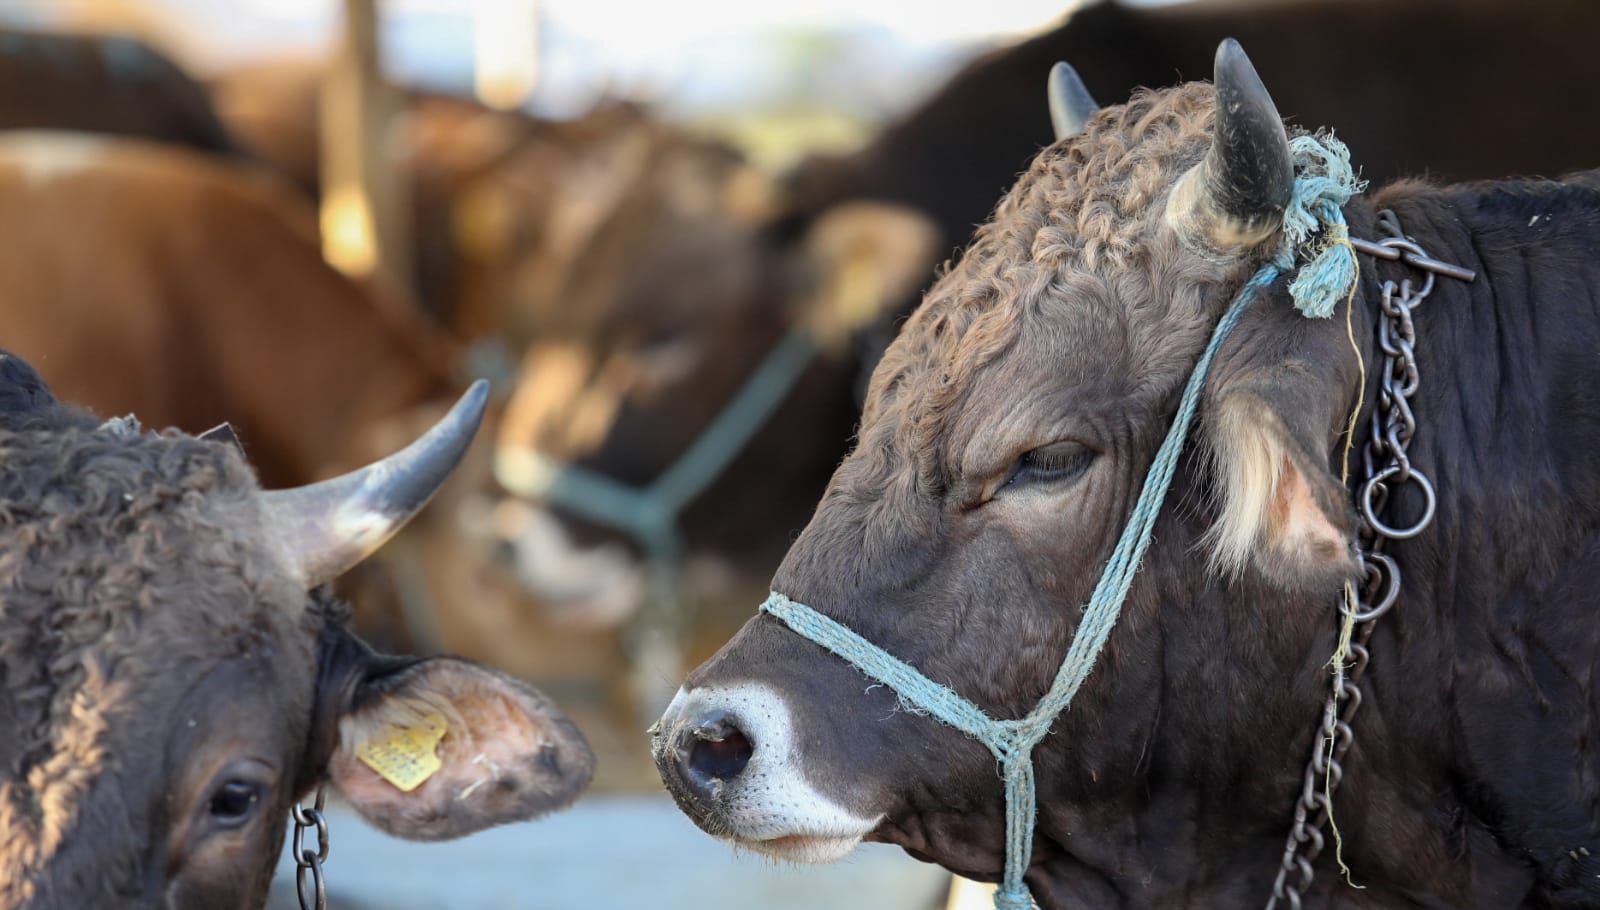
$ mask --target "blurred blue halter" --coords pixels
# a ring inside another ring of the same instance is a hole
[[[1046,695],[1025,718],[998,721],[973,704],[834,620],[775,591],[760,607],[797,633],[837,655],[868,676],[894,689],[902,700],[985,744],[1000,763],[1006,789],[1006,856],[1002,883],[995,897],[996,910],[1026,910],[1034,905],[1024,877],[1031,861],[1037,808],[1032,753],[1090,673],[1114,626],[1145,551],[1188,436],[1213,358],[1247,307],[1266,288],[1291,270],[1313,233],[1320,232],[1320,246],[1298,272],[1289,290],[1296,307],[1309,318],[1329,317],[1355,281],[1356,267],[1341,206],[1358,190],[1345,147],[1336,138],[1300,136],[1289,143],[1299,171],[1284,222],[1282,239],[1274,257],[1246,282],[1220,320],[1188,380],[1173,423],[1154,460],[1128,522],[1091,597],[1069,649]]]
[[[681,456],[650,484],[637,487],[588,468],[520,449],[513,458],[498,459],[495,468],[496,479],[507,491],[567,510],[578,517],[628,534],[655,563],[672,563],[681,557],[683,549],[678,519],[682,511],[714,481],[786,399],[818,352],[810,330],[797,326],[789,330],[768,353],[730,401]]]

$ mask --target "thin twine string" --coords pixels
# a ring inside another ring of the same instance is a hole
[[[1346,300],[1346,322],[1347,338],[1357,363],[1359,379],[1346,430],[1341,465],[1341,487],[1348,489],[1350,461],[1367,381],[1367,371],[1364,356],[1353,332],[1353,312],[1360,271],[1359,262],[1351,246],[1351,259],[1355,264],[1355,277]],[[1328,758],[1324,784],[1324,803],[1335,846],[1334,857],[1348,886],[1364,890],[1365,886],[1354,883],[1352,871],[1342,857],[1343,839],[1335,818],[1332,797],[1332,760],[1337,738],[1329,737],[1327,741]],[[1345,609],[1337,646],[1329,665],[1347,666],[1357,610],[1357,600],[1353,581],[1346,580],[1343,587]],[[1335,710],[1337,714],[1340,693],[1336,690],[1333,695]],[[1347,235],[1343,242],[1346,247],[1350,246]]]

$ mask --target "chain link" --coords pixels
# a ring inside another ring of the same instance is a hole
[[[301,910],[326,910],[327,904],[325,881],[322,866],[328,857],[330,849],[329,829],[324,811],[325,803],[325,789],[319,785],[312,808],[307,808],[298,804],[291,809],[291,815],[295,828],[291,844],[296,863],[296,888]],[[314,830],[316,834],[316,846],[314,850],[306,844],[306,834]],[[308,893],[308,874],[310,879],[310,889]]]
[[[1314,879],[1314,863],[1323,851],[1332,797],[1344,777],[1343,762],[1354,740],[1353,720],[1364,699],[1359,683],[1371,658],[1367,646],[1377,621],[1398,602],[1402,576],[1395,560],[1383,552],[1388,541],[1415,538],[1433,521],[1438,499],[1430,480],[1410,460],[1408,451],[1417,427],[1411,401],[1420,384],[1415,354],[1414,312],[1432,292],[1437,274],[1472,282],[1474,272],[1430,258],[1419,245],[1405,236],[1393,211],[1382,210],[1377,221],[1386,238],[1378,242],[1351,240],[1357,250],[1388,260],[1402,260],[1425,275],[1420,289],[1410,277],[1382,282],[1378,341],[1384,360],[1377,399],[1363,456],[1365,479],[1357,498],[1360,516],[1358,532],[1362,576],[1357,589],[1353,632],[1347,662],[1335,664],[1312,754],[1306,766],[1283,856],[1265,907],[1276,910],[1282,901],[1290,910],[1301,910],[1303,895]],[[1423,511],[1408,525],[1394,527],[1381,519],[1392,493],[1409,482],[1423,494]],[[1341,627],[1351,607],[1341,598],[1339,607]]]

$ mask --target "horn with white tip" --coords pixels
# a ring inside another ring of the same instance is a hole
[[[1060,140],[1082,132],[1087,122],[1099,109],[1083,82],[1074,69],[1065,62],[1057,62],[1051,69],[1047,84],[1047,91],[1049,110],[1056,140]]]
[[[275,539],[297,577],[309,588],[333,580],[371,554],[411,519],[432,498],[467,450],[483,418],[488,396],[488,382],[477,380],[440,421],[405,449],[358,470],[325,481],[286,490],[262,492],[260,501],[266,531]]]

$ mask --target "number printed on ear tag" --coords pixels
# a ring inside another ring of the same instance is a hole
[[[443,766],[435,749],[449,728],[444,715],[430,712],[417,725],[391,726],[370,738],[358,748],[356,754],[360,761],[402,792],[410,792],[427,780]]]

